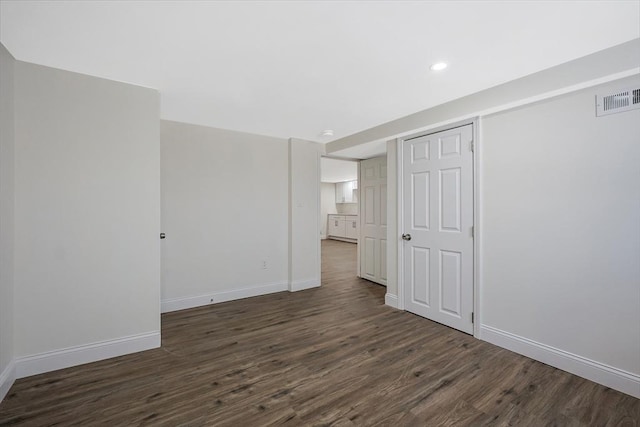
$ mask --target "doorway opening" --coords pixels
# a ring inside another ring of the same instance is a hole
[[[320,239],[332,241],[325,245],[328,249],[335,246],[331,242],[342,242],[347,245],[352,244],[357,246],[359,237],[359,187],[358,183],[359,167],[358,161],[327,157],[321,157],[320,200]],[[357,267],[354,275],[358,274]]]

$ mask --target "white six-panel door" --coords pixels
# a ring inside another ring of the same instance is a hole
[[[473,305],[473,182],[472,124],[461,127],[403,141],[403,224],[403,285],[405,309],[419,315],[468,333],[473,333],[472,315]]]
[[[387,284],[387,270],[386,265],[387,243],[386,231],[387,227],[387,169],[386,156],[360,161],[360,177],[359,188],[361,233],[358,241],[360,257],[360,277],[385,285]]]

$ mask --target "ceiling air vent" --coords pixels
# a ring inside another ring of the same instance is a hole
[[[601,116],[640,108],[640,88],[628,89],[618,91],[615,93],[610,93],[596,96],[596,116]]]

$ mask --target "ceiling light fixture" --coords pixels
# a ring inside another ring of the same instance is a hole
[[[446,62],[438,62],[431,65],[430,69],[433,71],[440,71],[446,69],[448,65]]]
[[[329,129],[322,131],[321,136],[324,137],[332,137],[334,135],[334,131],[330,129]]]

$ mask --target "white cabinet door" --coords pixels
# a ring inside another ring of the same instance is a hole
[[[333,215],[329,215],[328,232],[329,236],[341,237],[345,237],[346,233],[344,216]]]
[[[358,188],[357,181],[353,181],[352,184],[352,192],[351,190],[352,198],[352,202],[354,203],[358,203]]]
[[[358,200],[357,195],[357,181],[350,181],[346,183],[344,183],[348,185],[346,187],[347,195],[345,198],[349,200],[347,201],[350,203],[357,203]]]
[[[403,214],[404,242],[401,248],[404,260],[404,296],[406,310],[467,333],[472,333],[473,287],[473,155],[471,150],[472,126],[469,125],[403,141]]]
[[[335,184],[336,188],[336,203],[357,203],[357,181],[348,181],[346,182],[340,182]]]
[[[353,183],[354,182],[350,181],[349,182],[345,182],[343,183],[343,187],[344,197],[345,203],[352,203],[353,201]]]
[[[344,188],[343,183],[339,182],[335,184],[335,199],[336,203],[344,203]]]
[[[345,237],[352,239],[358,239],[358,233],[359,229],[358,224],[358,218],[354,216],[347,216],[345,220],[346,230],[346,235]]]

